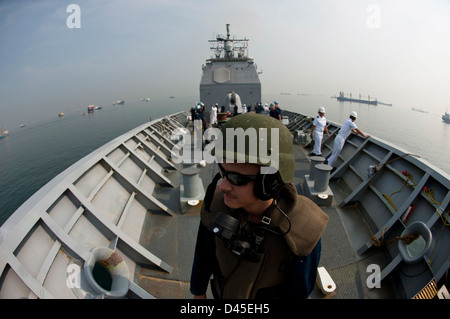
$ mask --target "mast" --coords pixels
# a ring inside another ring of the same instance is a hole
[[[239,39],[235,39],[231,38],[230,31],[230,24],[226,24],[226,28],[227,32],[226,38],[221,35],[217,35],[215,40],[207,40],[212,44],[209,49],[213,50],[215,58],[211,59],[207,61],[223,61],[228,60],[232,61],[236,60],[241,61],[248,61],[247,46],[247,42],[250,40],[246,38]]]

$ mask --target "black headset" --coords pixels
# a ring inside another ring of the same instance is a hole
[[[254,192],[256,197],[261,200],[268,200],[272,198],[276,199],[277,195],[280,190],[285,184],[281,181],[281,177],[279,171],[275,173],[269,174],[270,173],[263,174],[259,174],[255,182]]]

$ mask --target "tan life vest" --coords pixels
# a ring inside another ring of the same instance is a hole
[[[306,256],[314,249],[324,230],[328,221],[328,217],[317,205],[307,198],[298,194],[295,185],[287,184],[281,191],[280,201],[276,204],[289,218],[291,222],[291,229],[284,237],[266,230],[262,246],[262,251],[257,254],[258,261],[254,262],[235,255],[225,246],[225,242],[215,235],[216,247],[216,257],[219,268],[214,274],[214,285],[221,298],[228,299],[242,299],[255,298],[258,290],[282,284],[288,280],[286,271],[280,271],[280,267],[291,255]],[[209,210],[203,208],[201,214],[202,223],[207,227],[213,222],[215,217],[221,212],[238,217],[245,213],[239,210],[233,210],[224,205],[223,192],[216,188]],[[263,214],[271,220],[268,227],[279,233],[285,233],[289,227],[289,221],[272,205]]]

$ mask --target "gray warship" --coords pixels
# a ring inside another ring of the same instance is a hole
[[[217,103],[220,111],[224,105],[224,112],[232,111],[235,104],[238,108],[240,114],[243,104],[250,105],[261,102],[261,83],[259,77],[257,67],[252,57],[248,56],[248,38],[231,38],[230,33],[229,24],[226,24],[227,36],[217,35],[215,40],[209,40],[210,48],[214,56],[207,60],[205,65],[202,66],[202,75],[200,85],[200,100],[206,105],[206,111],[208,111],[212,105]]]
[[[173,156],[174,147],[194,129],[187,110],[145,123],[116,138],[79,160],[46,184],[16,210],[0,229],[0,298],[50,299],[55,298],[133,298],[192,299],[189,283],[200,213],[206,189],[218,171],[217,164],[177,163]],[[427,162],[373,136],[367,139],[352,133],[348,138],[335,164],[336,170],[331,173],[323,162],[330,153],[341,125],[327,122],[330,137],[323,140],[322,148],[323,156],[310,157],[311,145],[309,138],[313,118],[283,109],[283,121],[291,132],[295,159],[294,183],[298,192],[316,202],[330,218],[322,239],[322,252],[316,289],[309,298],[362,299],[388,298],[415,299],[448,298],[448,272],[450,264],[450,176]],[[225,45],[223,51],[207,61],[200,86],[200,98],[206,105],[229,102],[228,94],[235,92],[244,103],[260,102],[261,87],[253,60],[242,55],[234,56],[235,41],[228,36],[216,38],[217,43]],[[107,272],[106,279],[94,274],[99,267]],[[413,235],[417,239],[409,243],[401,240]]]

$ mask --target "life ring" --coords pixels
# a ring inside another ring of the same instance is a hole
[[[429,228],[422,222],[418,221],[412,223],[402,232],[401,237],[408,235],[414,234],[419,235],[425,240],[425,245],[420,254],[414,255],[414,256],[410,254],[407,248],[408,244],[405,243],[401,240],[399,240],[398,245],[399,251],[402,258],[406,263],[411,264],[418,262],[427,252],[431,246],[432,242],[432,234]]]
[[[93,290],[100,295],[102,295],[106,298],[121,298],[125,297],[129,289],[129,270],[127,265],[123,259],[118,253],[111,249],[106,247],[96,247],[91,252],[90,256],[83,265],[84,273],[87,281]],[[110,274],[112,279],[111,290],[107,290],[101,287],[94,278],[93,270],[96,263],[102,265]]]

